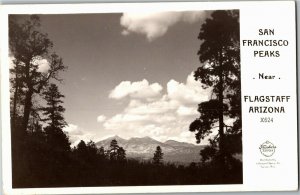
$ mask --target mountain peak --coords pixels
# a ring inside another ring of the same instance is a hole
[[[146,137],[142,137],[141,139],[148,140],[155,140],[156,142],[156,140],[148,136],[144,136]]]
[[[144,136],[146,137],[133,137],[129,139],[131,140],[154,140],[154,139],[148,136]],[[156,141],[156,140],[155,139],[155,141]]]
[[[124,139],[117,135],[115,135],[106,139],[111,139],[124,140]]]
[[[147,143],[160,144],[162,143],[148,136],[145,137],[133,137],[129,139],[130,142],[143,143],[143,144]]]
[[[175,140],[168,140],[163,143],[182,143],[184,142],[180,142]]]
[[[164,142],[164,144],[171,145],[172,146],[176,146],[187,147],[196,146],[194,144],[183,142],[181,142],[173,140],[166,140],[168,141]]]

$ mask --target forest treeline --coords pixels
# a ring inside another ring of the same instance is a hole
[[[63,105],[64,95],[60,92],[58,84],[63,81],[59,73],[67,69],[62,60],[53,50],[53,44],[46,34],[40,31],[41,24],[40,19],[37,15],[19,16],[10,14],[9,21],[9,44],[11,64],[10,73],[10,92],[11,96],[10,105],[12,153],[12,180],[13,188],[45,187],[105,186],[146,185],[221,184],[242,183],[242,163],[233,156],[241,151],[241,126],[240,109],[239,58],[235,52],[239,52],[238,42],[238,11],[214,11],[211,16],[202,26],[199,38],[208,40],[214,37],[204,37],[219,35],[206,32],[216,28],[220,28],[217,32],[223,32],[223,45],[219,43],[210,43],[204,42],[206,46],[214,44],[219,50],[214,52],[210,46],[202,55],[208,59],[200,58],[201,63],[208,61],[212,65],[218,60],[214,59],[209,61],[209,56],[221,56],[222,64],[219,60],[217,65],[208,71],[200,68],[195,73],[195,79],[214,87],[214,95],[215,99],[199,104],[200,117],[191,124],[190,131],[196,132],[196,138],[198,142],[206,137],[211,133],[212,125],[218,121],[220,125],[219,134],[210,140],[211,145],[201,151],[202,162],[193,162],[188,166],[177,165],[164,162],[162,150],[158,145],[151,161],[140,161],[126,158],[126,150],[117,144],[117,140],[112,140],[110,147],[107,151],[103,147],[97,148],[93,141],[88,142],[80,141],[77,146],[72,147],[67,133],[62,130],[68,125],[64,118],[65,109]],[[232,126],[224,124],[223,115],[237,119]],[[230,28],[221,29],[225,26],[215,26],[225,22]],[[215,79],[218,74],[220,79],[214,81],[208,78],[209,74]],[[41,63],[47,63],[47,69],[41,69]],[[224,102],[223,92],[230,101]],[[211,50],[211,54],[206,52]]]

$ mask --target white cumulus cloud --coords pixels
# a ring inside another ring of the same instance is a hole
[[[149,102],[145,102],[133,100],[130,102],[128,106],[125,110],[127,113],[134,114],[152,114],[152,115],[156,114],[160,114],[168,112],[174,110],[178,107],[178,102],[174,101],[170,101],[166,96],[164,96],[160,99],[155,101]]]
[[[123,81],[118,85],[110,92],[109,97],[113,99],[121,99],[125,97],[129,96],[133,98],[154,98],[160,95],[160,93],[162,90],[163,89],[162,86],[157,83],[149,84],[149,82],[145,79],[141,80],[143,81],[132,82],[128,81]]]
[[[173,100],[177,100],[183,104],[193,104],[197,103],[198,104],[201,102],[209,100],[211,93],[211,88],[205,89],[202,88],[202,84],[198,81],[194,81],[193,73],[189,74],[191,75],[188,75],[186,83],[180,83],[174,80],[170,80],[167,84],[167,93],[169,98]]]
[[[194,133],[189,133],[189,124],[199,116],[197,109],[199,103],[206,101],[210,98],[211,88],[203,89],[200,82],[194,80],[192,72],[187,78],[185,82],[179,82],[171,79],[167,84],[167,88],[164,92],[161,90],[156,90],[156,98],[148,99],[149,95],[143,95],[135,96],[141,93],[150,86],[148,82],[133,82],[125,81],[116,86],[110,95],[110,98],[120,99],[127,96],[131,99],[128,104],[120,113],[116,113],[113,117],[109,118],[103,122],[104,129],[125,138],[128,138],[136,136],[149,136],[161,141],[165,141],[168,139],[174,139],[178,141],[187,141],[195,143],[195,138]]]
[[[198,11],[196,12],[139,12],[123,13],[123,14],[120,20],[121,24],[124,28],[122,32],[123,35],[127,35],[131,33],[136,33],[146,35],[147,39],[150,41],[162,36],[167,32],[170,27],[179,22],[195,23],[196,22],[205,19],[206,11]]]
[[[72,147],[77,145],[80,141],[81,140],[85,141],[86,142],[92,140],[94,140],[96,134],[90,133],[86,131],[81,130],[81,129],[78,125],[72,124],[68,124],[68,126],[64,127],[63,130],[68,134],[70,142]]]
[[[199,114],[197,111],[197,108],[193,107],[189,107],[183,106],[182,105],[176,110],[178,111],[176,111],[179,116],[195,116]]]
[[[63,130],[67,132],[68,132],[69,135],[79,135],[83,134],[78,128],[78,126],[73,124],[68,124],[68,126],[64,127],[64,129]]]
[[[34,65],[38,66],[38,67],[37,71],[40,72],[47,72],[50,68],[50,64],[47,59],[45,59],[40,56],[36,56],[32,59],[31,63]]]
[[[106,116],[102,115],[99,115],[97,118],[97,122],[101,123],[105,121],[106,120]]]

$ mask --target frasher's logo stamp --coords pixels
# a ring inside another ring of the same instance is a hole
[[[259,149],[262,155],[264,155],[266,157],[271,157],[275,152],[276,146],[272,143],[268,141],[264,142],[264,143],[260,145]]]

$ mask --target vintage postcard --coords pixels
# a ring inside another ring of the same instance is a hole
[[[295,2],[291,1],[246,2],[232,2],[120,3],[48,5],[2,5],[0,10],[1,18],[1,95],[2,169],[3,194],[66,194],[174,192],[279,191],[298,190],[296,39]]]

